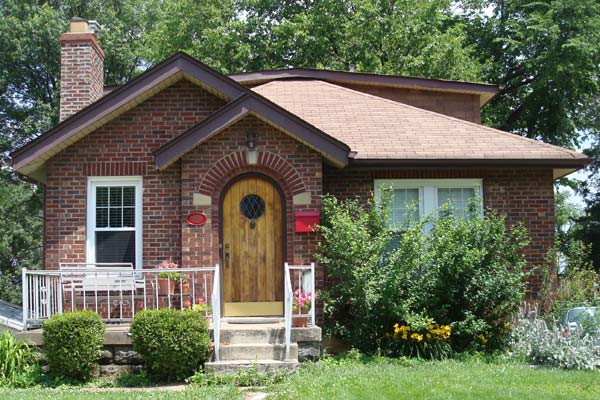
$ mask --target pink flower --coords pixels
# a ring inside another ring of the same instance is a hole
[[[170,260],[163,260],[157,267],[157,269],[173,269],[178,267],[178,264],[177,264]]]

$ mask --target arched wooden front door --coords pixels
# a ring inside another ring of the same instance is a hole
[[[251,175],[239,178],[228,187],[222,200],[222,243],[223,299],[225,316],[264,316],[283,315],[283,250],[284,246],[283,203],[282,195],[272,182],[261,176]]]

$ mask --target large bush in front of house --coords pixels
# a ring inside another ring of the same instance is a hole
[[[525,259],[520,252],[528,241],[526,231],[521,224],[507,228],[503,217],[491,212],[482,217],[479,212],[471,212],[470,218],[464,219],[454,216],[450,209],[407,225],[402,231],[390,229],[388,222],[390,195],[385,193],[377,206],[372,199],[365,208],[356,200],[339,201],[330,195],[323,198],[323,220],[320,229],[322,240],[318,260],[324,265],[330,279],[329,289],[325,293],[325,314],[328,333],[350,340],[354,346],[364,351],[380,350],[392,354],[424,356],[424,347],[427,358],[435,358],[448,354],[448,344],[455,350],[470,348],[500,348],[507,341],[510,323],[523,298],[525,286]]]
[[[43,324],[44,349],[50,372],[55,375],[80,380],[86,380],[92,377],[97,368],[97,363],[101,355],[105,326],[98,314],[91,311],[75,311],[62,314],[56,314]]]
[[[207,324],[204,318],[200,313],[187,310],[161,309],[144,311],[136,314],[131,326],[131,332],[134,349],[143,356],[145,366],[153,379],[160,381],[181,381],[193,375],[208,360],[210,341]]]

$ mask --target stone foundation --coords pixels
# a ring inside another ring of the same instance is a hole
[[[143,359],[133,348],[131,337],[128,333],[129,329],[129,325],[107,325],[106,329],[101,357],[99,361],[101,375],[110,375],[142,369]],[[298,347],[298,362],[319,361],[321,354],[321,330],[318,326],[308,328],[292,328],[292,342],[297,343]],[[35,345],[43,354],[43,334],[42,329],[37,329],[23,332],[18,332],[16,335],[17,339],[26,340]]]

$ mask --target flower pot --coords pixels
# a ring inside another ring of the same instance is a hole
[[[190,291],[190,283],[188,282],[181,282],[180,289],[182,294],[188,294]]]
[[[299,317],[295,316],[292,319],[292,327],[300,328],[303,327],[307,327],[309,317],[307,316],[303,316]]]
[[[192,300],[189,298],[185,298],[183,303],[183,307],[187,309],[187,308],[191,308],[192,306]]]
[[[167,278],[159,278],[158,281],[158,289],[159,295],[166,295],[171,294],[172,296],[175,292],[176,282],[177,284],[176,280]]]

